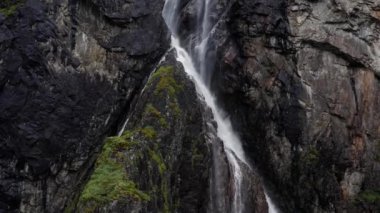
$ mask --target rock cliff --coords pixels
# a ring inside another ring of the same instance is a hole
[[[146,78],[168,48],[168,34],[160,14],[164,1],[84,1],[66,0],[60,1],[16,0],[7,0],[0,3],[0,151],[0,212],[62,212],[69,200],[76,194],[86,178],[95,159],[94,153],[101,148],[105,135],[114,134],[136,96],[141,89]]]
[[[231,180],[221,141],[216,138],[213,118],[197,95],[194,86],[169,49],[170,36],[161,15],[165,0],[5,0],[0,3],[0,212],[220,212],[227,209],[232,189]],[[246,182],[248,195],[253,197],[249,212],[267,212],[261,181],[265,183],[269,193],[282,212],[380,212],[380,65],[380,0],[212,0],[210,18],[214,27],[208,44],[212,47],[205,55],[207,59],[208,80],[221,105],[229,113],[234,127],[240,134],[246,154],[261,176],[253,175]],[[181,0],[178,18],[182,45],[190,50],[195,48],[197,17],[196,0]],[[128,118],[124,133],[120,137],[115,136]],[[227,201],[219,204],[212,197],[223,196]],[[213,182],[216,176],[224,177],[221,182]],[[215,161],[221,169],[215,172]]]
[[[379,210],[379,151],[379,113],[376,112],[379,107],[379,37],[379,1],[308,1],[304,0],[280,1],[239,0],[234,2],[226,18],[229,35],[221,40],[213,83],[225,107],[230,113],[245,142],[246,149],[272,189],[279,204],[284,212],[375,212]]]

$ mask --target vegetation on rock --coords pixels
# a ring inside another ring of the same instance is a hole
[[[143,118],[141,122],[137,123],[120,137],[114,137],[108,138],[96,163],[94,171],[89,181],[85,187],[79,199],[79,203],[84,205],[85,210],[92,212],[99,208],[103,207],[114,201],[122,202],[131,200],[159,202],[159,211],[166,213],[171,212],[174,207],[171,198],[172,194],[170,185],[171,179],[171,168],[170,160],[165,158],[167,150],[163,148],[166,142],[158,143],[158,141],[166,140],[166,135],[171,134],[168,128],[175,124],[181,114],[181,110],[178,101],[179,95],[183,88],[180,83],[175,77],[174,66],[161,66],[152,76],[149,81],[147,91],[152,97],[149,102],[145,102],[140,112]],[[136,174],[132,172],[127,174],[126,168],[137,167],[139,171],[146,170],[147,176],[147,180],[143,180],[144,191],[149,192],[149,195],[140,190],[132,180],[136,181]],[[198,156],[195,156],[192,163],[197,162]],[[192,151],[197,152],[196,147]]]
[[[166,177],[167,167],[160,153],[156,151],[152,150],[149,150],[149,154],[152,161],[155,162],[156,165],[158,169],[159,173],[161,177],[161,181],[160,190],[163,202],[163,207],[162,211],[165,213],[166,213],[170,212],[169,203],[169,186],[168,181]]]
[[[126,160],[123,152],[135,144],[130,141],[132,133],[130,132],[126,132],[120,137],[114,137],[108,138],[96,163],[95,169],[80,198],[80,202],[85,204],[94,200],[94,204],[100,205],[109,203],[115,200],[120,200],[124,198],[139,200],[150,200],[149,196],[137,188],[135,183],[129,180],[123,165]]]
[[[375,203],[380,202],[380,191],[371,190],[367,190],[362,192],[358,195],[358,200],[363,202],[366,203]]]
[[[163,98],[167,95],[169,101],[168,105],[170,109],[169,112],[171,112],[175,117],[179,117],[181,113],[181,110],[178,104],[177,96],[179,92],[183,91],[183,87],[174,77],[174,66],[161,66],[152,76],[149,81],[150,86],[154,83],[156,84],[154,90],[154,95],[157,95]],[[157,118],[161,126],[161,127],[168,128],[168,121],[164,117],[162,113],[152,104],[148,104],[145,109],[145,116],[151,116]]]
[[[23,5],[24,1],[22,0],[18,0],[14,1],[10,0],[2,0],[2,2],[0,4],[0,13],[6,16],[10,16],[14,14],[19,7]]]
[[[151,104],[147,104],[147,106],[145,108],[145,116],[152,117],[158,120],[161,126],[167,128],[168,126],[168,124],[166,120],[162,115],[160,111]]]
[[[140,130],[143,135],[148,139],[155,139],[157,135],[157,134],[153,127],[149,126],[148,126],[144,128],[143,128]]]
[[[161,66],[152,76],[150,82],[157,80],[155,79],[159,79],[157,85],[156,84],[155,94],[161,94],[165,92],[171,97],[174,97],[179,91],[183,90],[183,87],[177,83],[173,76],[174,68],[173,66]]]
[[[309,166],[312,165],[316,164],[318,162],[320,153],[319,152],[315,147],[310,147],[310,149],[304,154],[304,158],[303,159],[305,163],[305,165]]]
[[[167,169],[165,164],[161,156],[162,155],[160,155],[156,152],[152,150],[149,150],[149,154],[152,160],[156,163],[159,170],[159,172],[162,176],[163,175],[165,171],[166,172]]]

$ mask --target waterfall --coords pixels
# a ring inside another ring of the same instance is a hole
[[[207,55],[210,47],[209,43],[210,35],[213,27],[209,19],[210,8],[215,2],[215,0],[196,0],[197,12],[197,27],[196,38],[191,41],[197,43],[190,45],[195,48],[190,50],[192,51],[191,55],[185,48],[181,47],[178,31],[179,9],[181,1],[177,0],[166,0],[163,12],[163,16],[172,34],[172,47],[177,51],[177,60],[182,63],[185,71],[195,84],[198,95],[203,98],[207,106],[211,109],[214,119],[217,124],[217,136],[222,140],[227,158],[233,178],[234,192],[230,210],[224,210],[228,212],[238,213],[245,212],[242,197],[242,181],[243,177],[241,164],[245,164],[250,169],[248,161],[246,159],[242,144],[238,136],[233,129],[230,119],[225,112],[218,107],[216,98],[209,89],[212,71],[208,65],[213,63]],[[266,196],[270,213],[277,212],[273,204],[267,195]]]
[[[225,147],[228,160],[233,170],[235,190],[234,201],[232,205],[234,212],[242,212],[241,209],[242,206],[239,191],[240,193],[241,182],[242,176],[240,166],[238,161],[246,162],[243,150],[240,142],[238,138],[232,130],[231,122],[217,106],[215,97],[211,93],[203,81],[201,77],[195,68],[191,58],[188,53],[184,49],[180,47],[179,42],[177,38],[173,37],[172,42],[173,47],[177,50],[177,60],[182,63],[184,67],[187,74],[191,77],[194,82],[196,86],[197,92],[203,97],[206,104],[212,111],[215,120],[218,126],[217,132],[217,136],[223,141]]]

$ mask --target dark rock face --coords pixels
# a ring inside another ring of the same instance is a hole
[[[105,136],[116,131],[118,125],[123,118],[124,113],[141,88],[143,82],[168,47],[168,35],[160,15],[163,1],[130,1],[126,7],[120,7],[124,1],[48,1],[28,0],[18,2],[15,10],[10,10],[8,5],[0,5],[6,7],[7,15],[0,15],[0,172],[0,212],[62,212],[69,200],[81,186],[94,160],[94,152],[99,149]],[[131,10],[135,11],[132,17],[123,15]],[[145,35],[139,36],[143,30]]]
[[[127,126],[127,130],[131,131],[137,128],[152,128],[152,138],[145,133],[134,138],[139,144],[138,148],[129,153],[130,157],[138,159],[133,163],[127,161],[127,172],[132,180],[138,184],[142,190],[148,192],[150,196],[149,202],[142,207],[142,212],[206,212],[209,196],[209,177],[212,154],[210,150],[211,141],[207,137],[206,124],[202,114],[203,107],[198,98],[193,84],[187,77],[181,65],[170,54],[151,77],[144,91],[139,100]]]
[[[126,158],[117,160],[123,167],[128,179],[135,183],[138,189],[147,194],[147,199],[133,199],[133,194],[115,199],[111,197],[112,202],[103,202],[92,195],[88,197],[89,191],[87,186],[79,199],[78,212],[87,211],[95,206],[95,212],[125,212],[125,208],[132,212],[206,212],[209,199],[209,180],[212,164],[211,141],[205,128],[206,124],[202,114],[203,107],[198,98],[193,84],[187,77],[180,64],[176,62],[171,53],[150,78],[134,109],[122,138],[128,137],[132,147],[121,152]],[[94,185],[92,176],[88,185]],[[105,201],[110,194],[103,196]]]
[[[214,77],[214,87],[225,106],[235,120],[235,125],[240,131],[245,143],[246,149],[275,193],[278,202],[284,212],[332,212],[336,211],[361,212],[379,212],[379,151],[380,124],[376,110],[379,106],[379,79],[378,75],[379,39],[378,3],[365,1],[352,2],[348,1],[239,1],[234,3],[227,19],[230,34],[227,42],[219,43],[218,63],[223,62]]]
[[[224,212],[230,209],[232,182],[222,144],[216,137],[212,117],[198,99],[193,85],[171,55],[161,66],[165,71],[159,71],[146,83],[148,75],[168,48],[169,36],[161,16],[164,0],[5,0],[0,3],[0,212],[83,212]],[[210,60],[207,68],[215,70],[211,79],[212,87],[243,139],[246,152],[258,169],[281,210],[285,212],[380,212],[380,115],[377,111],[380,107],[380,2],[364,0],[216,0],[212,2],[214,9],[210,17],[215,27],[209,41],[212,50],[206,54]],[[182,0],[179,17],[181,38],[185,47],[191,48],[197,36],[194,28],[197,23],[195,0]],[[261,181],[256,174],[247,173],[243,180],[247,196],[251,198],[246,211],[267,212]],[[96,180],[108,165],[115,174],[100,190],[109,190],[112,200],[97,190]],[[108,139],[102,150],[104,137],[115,134],[127,112],[130,118],[125,135]],[[145,82],[145,91],[140,93]]]
[[[220,212],[229,212],[233,187],[229,166],[222,142],[217,138],[211,115],[199,99],[194,86],[183,70],[182,65],[175,61],[171,52],[150,78],[139,99],[122,136],[110,138],[106,143],[96,165],[95,170],[73,208],[78,212]],[[249,197],[247,205],[247,212],[267,212],[267,207],[260,179],[250,172],[244,172],[244,196]],[[104,156],[106,152],[111,152],[106,157],[110,158],[119,165],[127,181],[136,187],[120,189],[120,184],[114,184],[100,175],[106,164],[112,165],[108,162],[104,162]],[[123,144],[123,146],[108,145],[113,144]],[[97,191],[98,188],[108,191]],[[243,170],[251,170],[243,166]]]

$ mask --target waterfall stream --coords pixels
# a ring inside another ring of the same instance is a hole
[[[230,166],[230,171],[233,175],[234,192],[230,210],[224,210],[227,212],[240,213],[245,212],[242,197],[242,181],[243,177],[241,164],[245,164],[249,168],[249,164],[245,156],[241,141],[233,129],[231,122],[226,113],[218,107],[216,98],[209,89],[210,73],[213,70],[208,70],[208,64],[213,64],[206,55],[209,49],[209,45],[210,34],[213,28],[209,20],[210,7],[215,0],[196,0],[198,19],[196,37],[193,51],[191,55],[186,49],[181,46],[178,34],[179,6],[181,1],[177,0],[166,0],[165,6],[163,12],[163,16],[172,34],[172,47],[177,51],[177,60],[182,63],[185,71],[195,84],[199,96],[204,99],[207,106],[211,109],[214,119],[217,124],[217,135],[223,142],[228,162]],[[278,212],[266,193],[266,198],[270,213],[274,213]]]

